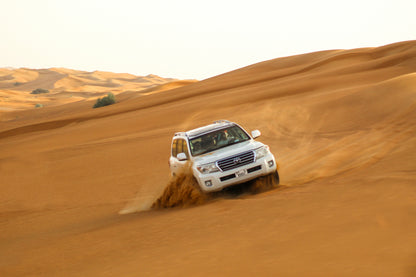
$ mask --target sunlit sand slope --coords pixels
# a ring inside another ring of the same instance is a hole
[[[416,276],[416,41],[408,41],[376,48],[325,51],[266,61],[185,86],[166,90],[160,87],[159,93],[147,92],[138,97],[130,92],[120,93],[118,104],[92,110],[93,100],[33,110],[5,112],[0,124],[0,276]],[[146,207],[161,194],[169,179],[168,159],[172,134],[206,124],[218,119],[228,119],[239,123],[249,130],[258,129],[263,133],[259,140],[268,144],[280,164],[281,188],[256,195],[244,195],[237,198],[220,198],[206,204],[186,209],[171,209],[119,215],[119,211],[128,205],[131,211]],[[103,82],[110,75],[95,74],[93,83]],[[72,79],[59,79],[76,87],[82,76]],[[34,75],[25,77],[30,82],[40,77]],[[56,69],[56,74],[69,74]]]

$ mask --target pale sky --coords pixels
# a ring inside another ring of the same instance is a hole
[[[255,63],[275,58],[323,50],[379,46],[400,41],[416,39],[416,0],[349,0],[345,1],[327,0],[293,0],[277,1],[255,0],[250,1],[218,0],[147,0],[0,0],[0,67],[16,67],[40,68],[61,67],[90,71],[99,70],[140,75],[154,74],[164,77],[184,79],[204,79]]]

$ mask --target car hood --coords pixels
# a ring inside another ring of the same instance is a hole
[[[193,158],[195,164],[205,164],[209,163],[232,156],[248,151],[253,150],[260,147],[264,145],[263,143],[257,141],[251,140],[239,143],[216,150]]]

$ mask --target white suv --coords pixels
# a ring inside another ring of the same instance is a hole
[[[241,127],[238,124],[224,120],[221,120],[209,125],[185,132],[179,132],[175,134],[172,140],[172,149],[169,163],[172,175],[177,175],[187,162],[191,162],[193,174],[199,185],[202,191],[207,192],[219,191],[226,187],[249,181],[262,176],[271,175],[278,185],[279,177],[275,159],[268,146],[253,139],[260,136],[261,132],[257,130],[251,131],[251,136]]]

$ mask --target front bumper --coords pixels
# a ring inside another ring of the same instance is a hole
[[[207,192],[212,192],[221,190],[226,187],[246,182],[254,179],[258,177],[267,175],[273,173],[277,168],[275,159],[273,154],[269,153],[269,154],[262,158],[255,161],[255,162],[230,170],[222,172],[218,172],[205,174],[200,173],[194,166],[193,171],[194,175],[197,180],[202,191]]]

